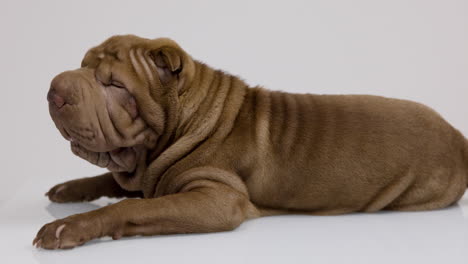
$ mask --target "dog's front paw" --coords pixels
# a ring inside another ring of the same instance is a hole
[[[100,236],[101,227],[99,222],[90,217],[85,214],[78,214],[80,215],[75,215],[46,224],[41,228],[33,241],[33,246],[46,249],[66,249],[75,247],[83,244],[88,241]]]
[[[96,192],[95,187],[91,186],[82,180],[74,180],[59,184],[51,188],[45,195],[48,196],[51,201],[59,203],[74,202],[91,201],[96,199],[100,197]]]

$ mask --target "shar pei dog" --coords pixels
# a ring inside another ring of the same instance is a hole
[[[51,201],[60,203],[90,201],[103,196],[129,198],[93,211],[74,215],[48,223],[41,228],[33,242],[34,246],[48,249],[71,248],[100,237],[109,236],[116,240],[125,236],[215,232],[233,230],[246,220],[267,215],[299,213],[303,214],[326,215],[385,210],[413,211],[439,209],[455,203],[464,194],[468,179],[468,143],[464,136],[430,108],[415,102],[365,95],[331,95],[295,94],[250,87],[238,77],[210,67],[194,59],[172,40],[163,38],[153,40],[127,35],[112,37],[87,52],[79,69],[63,72],[53,79],[47,96],[50,114],[61,135],[69,141],[74,154],[109,171],[103,175],[69,181],[55,186],[46,194]]]

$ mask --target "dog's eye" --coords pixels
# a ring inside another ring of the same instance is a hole
[[[111,80],[111,83],[109,83],[113,86],[120,88],[125,88],[125,86],[120,82],[115,80]]]

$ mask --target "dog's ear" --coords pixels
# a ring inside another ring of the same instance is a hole
[[[163,83],[164,82],[170,81],[170,78],[177,74],[181,72],[182,68],[181,56],[179,55],[177,51],[171,48],[162,48],[151,52],[151,56],[156,65],[161,78]]]
[[[150,50],[149,54],[155,65],[160,81],[163,86],[170,86],[175,85],[178,90],[179,95],[182,94],[191,83],[195,75],[195,61],[174,41],[167,38],[152,39],[149,49]]]

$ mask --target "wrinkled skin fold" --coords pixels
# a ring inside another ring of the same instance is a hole
[[[468,179],[468,143],[464,136],[430,108],[414,102],[367,95],[334,95],[293,94],[268,90],[258,87],[250,87],[237,77],[212,68],[193,59],[173,41],[168,39],[146,39],[129,35],[112,37],[87,52],[79,69],[63,72],[54,78],[47,96],[51,117],[63,137],[70,142],[73,153],[92,164],[109,169],[108,173],[99,176],[74,180],[56,185],[45,194],[54,202],[90,201],[103,196],[129,198],[97,210],[57,220],[43,226],[33,241],[34,246],[48,249],[73,248],[98,237],[109,236],[115,239],[125,236],[216,232],[232,230],[248,219],[268,215],[294,213],[325,215],[384,210],[432,210],[452,205],[464,194]]]

